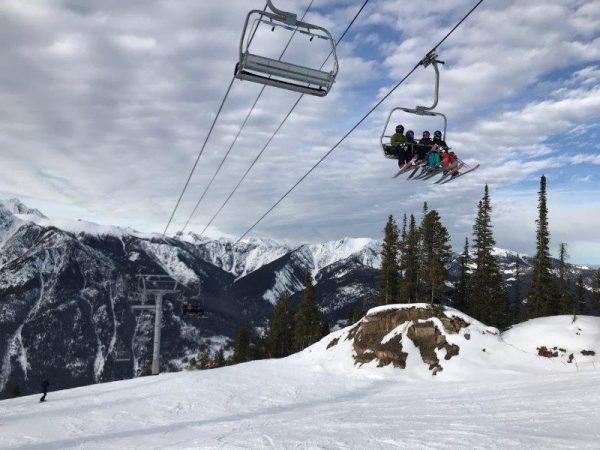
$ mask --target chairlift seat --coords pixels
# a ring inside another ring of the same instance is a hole
[[[323,97],[328,93],[332,86],[335,78],[333,73],[314,69],[253,54],[248,52],[242,55],[242,59],[236,69],[236,78],[266,84],[275,87],[283,88],[301,93]]]
[[[296,19],[296,15],[278,10],[267,0],[270,11],[253,10],[248,13],[240,41],[239,58],[235,71],[235,77],[241,80],[246,80],[302,93],[322,97],[326,96],[332,87],[339,69],[335,42],[330,32],[323,27],[307,23]],[[251,53],[250,46],[255,30],[248,33],[248,26],[252,16],[257,16],[256,26],[265,23],[274,26],[282,26],[289,30],[299,32],[310,36],[311,40],[315,37],[329,41],[331,46],[331,55],[333,59],[333,68],[329,72],[300,65]]]

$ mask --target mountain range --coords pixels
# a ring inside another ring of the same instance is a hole
[[[99,225],[79,220],[53,221],[37,210],[29,208],[17,199],[0,202],[0,398],[18,386],[22,393],[38,392],[42,379],[52,379],[53,390],[137,376],[148,368],[152,352],[153,313],[132,311],[131,305],[153,302],[153,298],[145,298],[139,287],[139,274],[166,274],[181,282],[181,293],[166,296],[163,305],[163,326],[161,346],[161,370],[181,370],[202,344],[214,348],[229,343],[243,324],[248,323],[259,330],[266,325],[274,304],[282,292],[289,290],[295,303],[300,300],[305,271],[310,271],[315,281],[319,308],[331,327],[343,325],[353,307],[367,307],[375,291],[380,245],[378,240],[349,238],[318,244],[307,244],[292,248],[268,239],[250,238],[242,241],[202,238],[192,233],[163,239],[159,234],[141,233],[131,229]],[[532,258],[497,248],[496,254],[510,289],[516,258],[520,258],[525,272],[524,290],[528,284],[527,273]],[[198,303],[206,310],[207,318],[183,316],[181,308],[186,301]],[[569,265],[571,279],[583,273],[587,284],[591,285],[593,270]],[[448,267],[454,275],[458,270],[458,258],[456,254]],[[186,287],[200,285],[201,292]]]

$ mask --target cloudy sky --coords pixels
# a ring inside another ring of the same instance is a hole
[[[252,233],[291,243],[364,236],[380,237],[387,214],[419,213],[424,200],[440,211],[457,249],[471,230],[476,204],[486,182],[490,185],[497,245],[529,253],[534,251],[536,199],[540,175],[547,174],[553,253],[561,242],[568,242],[572,261],[600,265],[600,2],[593,0],[487,0],[439,50],[442,61],[439,109],[449,117],[447,141],[465,161],[481,163],[481,171],[444,186],[394,179],[395,161],[384,159],[377,139],[390,108],[432,103],[433,69],[420,69]],[[76,218],[162,232],[233,74],[243,24],[249,8],[263,9],[262,0],[199,1],[195,0],[46,0],[33,2],[1,0],[0,9],[1,68],[0,79],[0,147],[3,153],[0,198],[17,197],[55,218]],[[215,223],[210,233],[242,234],[444,35],[475,2],[471,0],[371,0],[338,50],[341,69],[333,91],[325,98],[306,96]],[[201,231],[299,95],[268,87],[238,142],[191,223],[190,230]],[[186,220],[259,91],[261,85],[236,81],[170,230],[175,233]],[[305,20],[326,26],[336,37],[342,32],[364,0],[315,0]],[[286,56],[318,67],[327,55],[326,42],[296,36]],[[257,33],[255,51],[278,56],[290,35],[289,31],[266,28]],[[416,131],[436,129],[440,123],[400,114],[392,120]],[[278,0],[277,7],[302,13],[310,0]]]

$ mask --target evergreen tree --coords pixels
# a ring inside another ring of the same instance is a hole
[[[583,275],[580,273],[578,277],[577,286],[577,295],[576,300],[575,310],[577,314],[585,314],[585,288]]]
[[[293,329],[293,323],[294,319],[293,314],[290,295],[288,291],[284,291],[279,298],[273,310],[271,319],[269,323],[265,338],[265,344],[267,357],[272,358],[278,358],[287,356],[291,354],[294,334]]]
[[[299,306],[298,310],[294,317],[294,339],[293,346],[295,351],[299,351],[311,345],[319,340],[322,332],[321,315],[316,303],[316,294],[311,274],[307,271],[305,275],[303,295],[303,299]]]
[[[425,216],[421,228],[422,264],[422,279],[424,290],[427,294],[426,298],[428,302],[434,303],[435,299],[439,297],[440,292],[448,278],[448,273],[445,267],[451,256],[451,249],[449,243],[449,237],[447,229],[442,225],[439,213],[435,210],[431,210]]]
[[[559,298],[554,313],[559,314],[571,314],[573,307],[573,301],[574,301],[570,284],[566,277],[567,273],[566,261],[569,257],[567,250],[567,243],[561,243],[559,247],[559,273],[558,292]]]
[[[464,312],[469,313],[469,302],[468,298],[469,278],[468,270],[469,258],[469,241],[468,237],[465,237],[465,244],[463,250],[459,258],[460,268],[459,277],[456,290],[455,290],[453,298],[453,303],[456,308]]]
[[[417,301],[417,293],[419,278],[419,239],[420,234],[416,224],[415,218],[411,213],[408,231],[406,237],[403,242],[402,249],[401,262],[400,267],[404,274],[400,286],[400,298],[402,303],[413,303]]]
[[[407,232],[407,216],[405,212],[403,215],[401,238],[402,243],[406,238]]]
[[[209,367],[209,363],[211,355],[210,354],[210,350],[207,348],[205,348],[200,351],[198,356],[199,366],[198,368],[202,370],[206,369]]]
[[[237,364],[249,361],[250,343],[250,336],[249,327],[246,323],[240,330],[234,342],[234,353],[232,359],[232,364]]]
[[[519,254],[517,254],[515,264],[515,279],[513,287],[514,291],[514,301],[512,317],[512,323],[518,323],[523,319],[522,300],[521,258]]]
[[[483,322],[496,327],[505,327],[508,323],[509,303],[499,266],[493,254],[494,240],[491,221],[491,213],[492,209],[490,201],[488,186],[486,184],[483,199],[479,202],[476,221],[473,228],[475,256],[475,263],[476,267],[470,278],[470,313]]]
[[[226,361],[223,348],[222,347],[215,353],[214,360],[214,368],[223,367],[226,365]]]
[[[379,305],[389,304],[398,301],[398,290],[400,278],[400,268],[398,255],[399,251],[399,239],[398,228],[392,215],[390,215],[386,224],[384,232],[384,238],[381,253],[381,265],[378,276],[378,284],[376,298],[376,303]]]
[[[593,288],[593,306],[597,315],[600,315],[600,268],[596,273],[594,277]]]
[[[548,226],[548,215],[546,189],[546,177],[542,176],[540,182],[540,190],[538,194],[538,213],[536,239],[536,254],[533,261],[531,285],[527,296],[528,312],[528,317],[531,318],[555,314],[557,311],[557,292],[551,272],[551,265],[549,249],[549,244],[550,238]]]

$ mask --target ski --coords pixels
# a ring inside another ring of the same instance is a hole
[[[477,165],[468,170],[458,174],[454,175],[449,179],[448,179],[441,183],[439,184],[445,184],[454,180],[460,177],[476,170],[480,167],[480,164],[477,164]]]
[[[440,184],[452,174],[457,172],[459,170],[464,166],[464,162],[460,162],[459,164],[455,166],[445,170],[443,176],[438,180],[433,184]]]
[[[417,172],[420,168],[421,170],[425,169],[426,166],[422,165],[417,165],[415,169],[413,171],[408,177],[407,180],[410,180],[414,178],[417,173]]]
[[[392,178],[396,178],[400,176],[401,174],[405,173],[410,170],[414,167],[411,163],[406,163],[408,164],[404,164]]]
[[[418,179],[424,180],[427,180],[435,176],[440,174],[442,171],[440,170],[440,166],[436,166],[435,168],[431,169],[430,170],[426,175]]]

